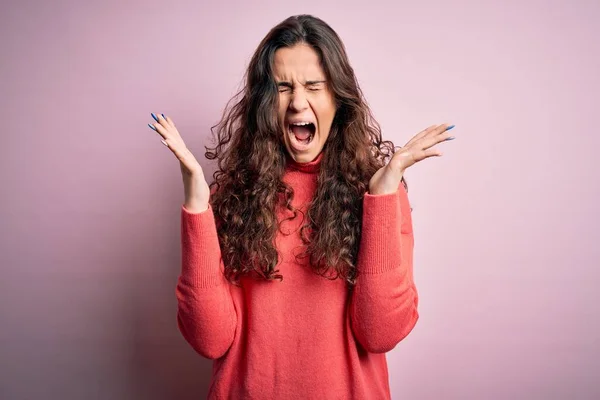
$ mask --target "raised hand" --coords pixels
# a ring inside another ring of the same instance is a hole
[[[442,152],[434,146],[441,142],[454,139],[448,132],[454,125],[443,124],[441,125],[433,125],[417,134],[398,151],[394,155],[389,163],[377,171],[370,180],[369,185],[369,193],[374,195],[387,194],[397,191],[405,170],[409,167],[420,161],[430,157],[441,156]]]
[[[184,190],[185,200],[184,207],[189,211],[195,213],[205,211],[208,207],[210,192],[209,186],[205,179],[202,168],[194,156],[185,144],[172,119],[164,114],[157,115],[150,113],[156,122],[147,125],[162,137],[161,142],[170,149],[179,161],[184,185]]]

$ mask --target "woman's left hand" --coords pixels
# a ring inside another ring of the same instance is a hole
[[[454,139],[447,131],[453,128],[454,125],[443,124],[437,126],[435,125],[428,128],[415,135],[406,145],[396,152],[387,165],[378,170],[371,178],[369,184],[369,194],[377,195],[393,193],[397,191],[403,176],[404,172],[407,168],[420,161],[433,156],[441,156],[442,152],[439,149],[432,147],[441,142]]]

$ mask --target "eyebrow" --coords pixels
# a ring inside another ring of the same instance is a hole
[[[326,82],[326,80],[313,80],[309,81],[304,82],[304,86],[316,85],[317,84]],[[291,83],[287,81],[281,81],[277,82],[277,84],[278,87],[287,87],[291,88],[293,86],[292,83]]]

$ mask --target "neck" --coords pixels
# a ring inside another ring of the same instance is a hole
[[[319,171],[323,156],[323,151],[321,151],[314,160],[304,163],[300,163],[296,161],[292,158],[286,152],[286,169],[290,169],[310,173],[316,173]]]

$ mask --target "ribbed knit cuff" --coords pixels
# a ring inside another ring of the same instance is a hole
[[[225,282],[220,265],[221,255],[214,216],[212,207],[210,205],[207,210],[197,213],[191,213],[183,205],[181,209],[181,231],[182,265],[181,277],[184,282],[191,286],[204,288],[215,287]]]
[[[400,203],[401,196],[405,195],[403,186],[393,193],[380,195],[373,195],[366,193],[363,200],[363,214],[361,240],[358,269],[359,273],[376,274],[391,270],[401,265],[401,254],[400,250],[402,217]]]

